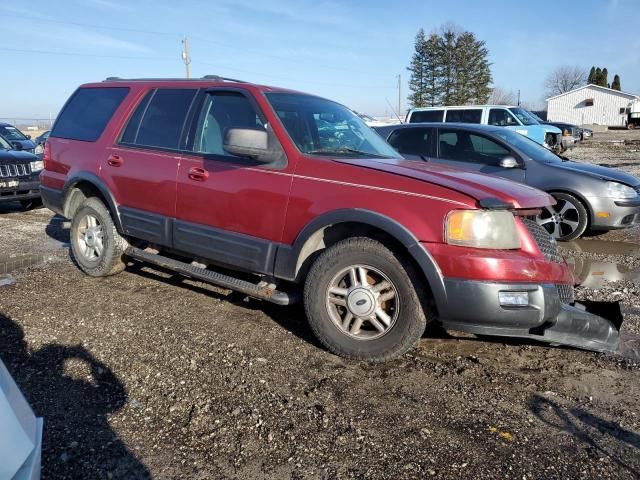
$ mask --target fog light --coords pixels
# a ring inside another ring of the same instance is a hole
[[[528,292],[509,291],[511,292],[499,292],[499,302],[501,306],[529,306],[529,296]]]
[[[607,218],[611,215],[607,212],[596,212],[596,216],[600,218]]]

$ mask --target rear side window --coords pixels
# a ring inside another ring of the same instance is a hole
[[[198,89],[166,89],[158,89],[149,93],[138,106],[131,117],[121,139],[121,143],[153,147],[173,149],[180,149],[179,144],[186,118]]]
[[[458,109],[454,110],[447,110],[446,121],[448,123],[469,123],[480,124],[482,115],[482,110],[478,109]]]
[[[409,123],[437,122],[443,122],[444,110],[429,110],[427,111],[415,111],[411,114]]]
[[[111,117],[128,93],[129,87],[100,87],[96,88],[82,88],[77,90],[67,103],[56,121],[50,136],[92,142],[97,140],[103,132]]]
[[[433,130],[429,128],[407,128],[394,131],[388,139],[388,143],[396,149],[401,154],[425,156],[430,156],[432,134]]]

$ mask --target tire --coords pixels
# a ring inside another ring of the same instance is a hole
[[[632,130],[635,128],[635,124],[633,122],[629,122],[627,125],[627,129]]]
[[[102,277],[117,274],[124,270],[125,266],[123,255],[128,245],[126,241],[118,233],[109,211],[103,202],[94,196],[83,201],[74,214],[71,225],[71,245],[73,256],[79,268],[88,275],[95,277]]]
[[[356,237],[341,241],[323,251],[311,266],[304,285],[304,307],[309,324],[316,337],[329,351],[342,357],[373,362],[385,361],[402,355],[417,343],[425,330],[427,319],[421,303],[421,297],[411,280],[418,278],[408,263],[403,264],[391,251],[378,241],[362,237]]]
[[[578,199],[572,195],[566,193],[556,192],[549,192],[557,201],[556,205],[543,208],[543,212],[536,218],[536,222],[558,241],[570,241],[579,237],[584,234],[588,226],[589,213],[583,203]]]

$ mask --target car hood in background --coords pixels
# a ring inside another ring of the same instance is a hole
[[[36,155],[32,153],[24,151],[12,150],[0,150],[0,163],[13,163],[18,162],[33,161],[37,159]]]
[[[549,164],[554,167],[576,171],[595,178],[599,178],[612,181],[621,182],[631,186],[635,186],[640,185],[640,179],[632,175],[616,169],[593,164],[582,163],[573,161],[567,161],[560,163]]]
[[[495,198],[513,204],[515,208],[535,208],[554,204],[555,200],[548,194],[535,188],[499,177],[421,162],[399,159],[368,159],[336,158],[335,161],[391,173],[427,182],[445,187],[467,195],[479,201],[488,198]]]

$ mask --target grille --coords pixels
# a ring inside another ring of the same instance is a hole
[[[557,284],[556,286],[558,291],[559,297],[561,302],[565,304],[573,304],[575,301],[574,294],[574,290],[572,285],[564,284]]]
[[[563,257],[559,254],[556,242],[546,230],[534,221],[529,219],[523,218],[522,220],[533,238],[538,247],[546,259],[555,263],[564,263]]]
[[[31,169],[29,164],[0,164],[0,178],[14,177],[27,176],[31,174]]]

